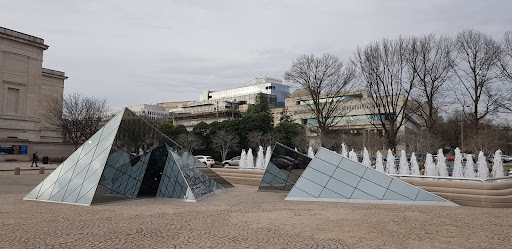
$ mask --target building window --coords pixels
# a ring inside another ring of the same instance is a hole
[[[7,113],[18,114],[19,112],[19,106],[20,90],[15,88],[7,88]]]
[[[269,89],[274,90],[275,88],[275,86],[266,86],[265,90],[266,88],[268,90]]]

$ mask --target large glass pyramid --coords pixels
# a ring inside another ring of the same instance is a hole
[[[451,206],[458,206],[458,205],[445,199],[395,178],[379,172],[324,148],[320,148],[315,157],[310,163],[289,193],[285,200],[324,201],[365,203],[390,204],[434,205]]]
[[[290,191],[295,183],[299,178],[311,160],[310,158],[305,155],[279,143],[276,143],[270,161],[267,166],[263,177],[259,187],[259,191]]]
[[[147,196],[171,198],[194,201],[199,201],[204,199],[223,188],[220,184],[214,181],[196,168],[207,168],[192,155],[185,151],[177,144],[129,110],[125,109],[114,117],[71,155],[23,199],[71,203],[89,205],[93,203]]]

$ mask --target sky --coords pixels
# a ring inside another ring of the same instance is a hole
[[[0,26],[42,38],[49,47],[44,53],[43,67],[65,72],[69,78],[65,83],[65,93],[79,93],[89,96],[107,99],[109,105],[114,109],[132,105],[174,101],[199,100],[199,95],[205,90],[222,90],[240,87],[245,82],[253,77],[262,75],[282,79],[285,71],[291,66],[292,60],[303,54],[319,55],[329,53],[336,55],[344,62],[348,62],[358,47],[383,38],[395,38],[399,36],[424,35],[432,33],[453,36],[465,29],[476,29],[501,40],[505,31],[512,30],[512,0],[432,0],[428,1],[404,0],[316,1],[268,0],[164,1],[94,1],[56,1],[0,0]]]

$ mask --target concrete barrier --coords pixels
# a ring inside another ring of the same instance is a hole
[[[20,175],[21,171],[21,168],[19,167],[15,167],[14,170],[14,175]]]
[[[42,166],[40,167],[39,168],[39,174],[44,174],[45,172],[45,168],[46,167]]]
[[[501,208],[504,207],[512,208],[512,179],[506,179],[498,181],[465,181],[441,180],[425,179],[401,178],[401,180],[447,199],[460,205],[468,206],[487,207]]]

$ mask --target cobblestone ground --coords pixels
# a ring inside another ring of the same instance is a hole
[[[199,203],[190,203],[149,198],[95,205],[91,207],[21,200],[24,196],[46,176],[24,171],[20,177],[0,171],[0,248],[512,248],[512,209],[492,209],[465,207],[440,207],[356,204],[284,201],[285,194],[278,193],[258,192],[256,187],[239,185]]]

